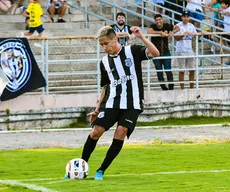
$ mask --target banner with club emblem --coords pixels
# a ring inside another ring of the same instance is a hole
[[[0,100],[5,101],[16,97],[22,94],[36,89],[42,87],[46,86],[45,80],[37,64],[33,54],[30,47],[28,40],[25,38],[0,38],[0,63],[1,61],[0,70]]]

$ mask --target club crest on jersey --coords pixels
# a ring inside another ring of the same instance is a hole
[[[131,67],[132,65],[132,60],[130,58],[126,58],[128,59],[125,59],[125,64],[127,67]]]
[[[7,77],[8,79],[8,83],[6,86],[7,89],[12,92],[15,92],[23,87],[28,81],[31,75],[32,67],[32,63],[28,52],[23,42],[13,39],[6,39],[0,43],[0,53],[1,57],[0,62],[0,66]]]

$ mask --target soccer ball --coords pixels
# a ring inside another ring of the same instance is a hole
[[[78,158],[76,158],[71,160],[67,163],[66,168],[66,176],[68,176],[68,178],[74,180],[83,179],[87,177],[89,173],[89,168],[88,164],[85,160]]]

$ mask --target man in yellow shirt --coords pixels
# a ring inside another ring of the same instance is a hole
[[[29,17],[29,32],[25,32],[24,35],[28,36],[32,35],[35,31],[37,31],[39,35],[37,36],[40,37],[42,36],[42,32],[46,29],[44,29],[42,24],[41,17],[47,18],[46,19],[50,22],[52,22],[49,18],[44,16],[43,13],[41,5],[39,4],[40,0],[35,0],[31,3],[30,3],[26,10],[22,15],[26,17]]]

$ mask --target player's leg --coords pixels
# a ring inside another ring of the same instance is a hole
[[[105,110],[101,110],[97,118],[93,123],[93,129],[87,139],[83,149],[82,155],[82,159],[84,159],[87,163],[89,159],[96,146],[97,142],[102,135],[105,131],[109,130],[109,128],[113,126],[117,120],[118,113],[117,110],[111,109],[103,109]]]
[[[89,159],[96,146],[97,142],[99,139],[103,134],[105,130],[103,127],[96,125],[94,125],[93,129],[89,135],[84,145],[83,152],[82,151],[82,156],[81,158],[85,160],[87,163]]]
[[[96,180],[103,180],[103,175],[105,171],[110,165],[119,153],[121,150],[123,146],[124,140],[127,135],[128,139],[135,127],[137,119],[141,111],[133,109],[134,110],[120,110],[120,114],[116,131],[115,130],[113,141],[111,145],[101,166],[97,171],[94,178]]]

